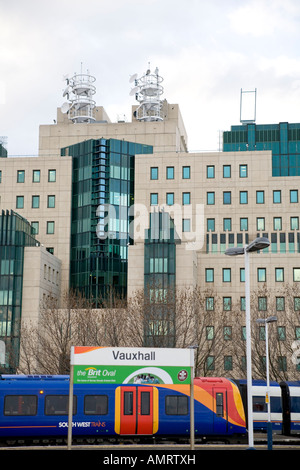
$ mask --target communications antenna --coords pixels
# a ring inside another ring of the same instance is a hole
[[[63,97],[66,97],[67,101],[60,107],[63,114],[68,114],[68,118],[75,123],[94,122],[95,120],[94,114],[95,102],[92,97],[96,93],[96,89],[94,85],[96,78],[89,74],[89,71],[85,74],[81,71],[80,75],[75,73],[70,79],[67,74],[65,78],[67,85],[63,93]]]
[[[255,123],[256,119],[256,100],[257,90],[256,88],[253,90],[249,90],[245,91],[241,88],[240,103],[240,121],[242,124],[246,124]]]
[[[158,72],[157,66],[153,74],[148,66],[146,73],[140,78],[135,74],[131,76],[129,82],[135,84],[134,88],[130,92],[130,96],[135,95],[137,101],[140,103],[138,107],[134,112],[135,118],[140,121],[163,121],[162,102],[160,98],[164,91],[161,83],[163,79]]]

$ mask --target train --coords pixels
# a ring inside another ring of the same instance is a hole
[[[143,383],[139,384],[74,384],[73,396],[72,442],[115,442],[127,440],[157,442],[161,440],[188,441],[190,437],[190,386],[178,384]],[[0,375],[0,443],[4,444],[49,442],[54,443],[67,442],[68,430],[69,388],[69,376],[53,376]],[[245,443],[247,439],[247,380],[235,380],[222,377],[195,377],[194,382],[194,422],[196,442],[206,442]],[[286,435],[300,434],[300,382],[270,382],[271,419],[274,432]],[[267,431],[266,381],[253,380],[252,386],[253,406],[253,431]]]
[[[270,384],[269,394],[271,414],[272,429],[274,433],[282,434],[287,436],[300,434],[300,381],[283,381],[279,382],[271,381]],[[267,383],[263,380],[252,380],[252,387],[253,415],[253,428],[254,432],[266,432],[267,428],[268,416],[266,399],[267,389]],[[240,392],[245,411],[246,419],[246,423],[248,422],[247,409],[247,380],[235,380]]]
[[[73,395],[72,442],[98,442],[132,440],[157,442],[161,440],[190,440],[190,385],[151,383],[139,384],[74,384]],[[0,441],[4,444],[50,442],[66,442],[68,434],[69,386],[69,376],[44,376],[0,375]],[[237,385],[231,380],[224,378],[199,377],[194,379],[194,417],[195,439],[199,442],[214,440],[225,442],[242,443],[246,441],[247,437],[245,414],[240,392]]]

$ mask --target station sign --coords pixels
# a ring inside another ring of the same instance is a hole
[[[76,384],[172,384],[191,384],[191,359],[190,350],[186,349],[166,348],[136,348],[88,347],[74,346],[71,350],[71,364],[73,367],[73,379]]]

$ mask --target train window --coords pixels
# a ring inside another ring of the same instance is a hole
[[[187,415],[188,413],[188,397],[184,396],[170,395],[172,396],[166,396],[165,403],[165,411],[167,415]]]
[[[219,417],[223,417],[224,413],[224,408],[223,393],[216,393],[216,415]]]
[[[282,412],[282,408],[281,397],[275,397],[271,396],[270,405],[271,403],[271,411],[275,413],[275,412],[280,413]]]
[[[292,397],[290,398],[291,404],[291,412],[295,412],[299,413],[300,411],[300,398],[298,397]]]
[[[267,405],[265,401],[265,397],[263,396],[253,396],[253,412],[267,412]]]
[[[9,416],[14,416],[37,415],[37,395],[6,395],[4,402],[4,415]]]
[[[49,395],[45,397],[45,415],[68,415],[69,403],[69,395]],[[73,398],[73,415],[76,414],[77,410],[77,398],[75,395]]]
[[[125,391],[124,394],[124,415],[133,415],[133,392],[129,391]]]
[[[150,392],[141,392],[141,415],[150,415]]]
[[[86,395],[84,399],[84,412],[85,414],[94,415],[104,415],[108,414],[108,396],[106,395]]]

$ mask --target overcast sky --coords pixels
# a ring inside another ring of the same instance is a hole
[[[88,0],[84,2],[80,0],[0,0],[0,136],[7,136],[9,155],[38,155],[39,124],[51,124],[56,117],[56,109],[66,100],[61,96],[66,85],[63,78],[67,74],[80,73],[81,68],[96,77],[96,103],[105,107],[112,121],[123,115],[130,121],[132,105],[136,103],[134,97],[129,95],[132,86],[129,82],[130,75],[137,73],[140,77],[150,65],[152,72],[157,66],[163,79],[164,97],[170,103],[179,103],[188,135],[188,150],[217,150],[219,146],[219,130],[229,130],[231,125],[240,123],[240,92],[257,89],[256,123],[300,122],[300,0]]]

